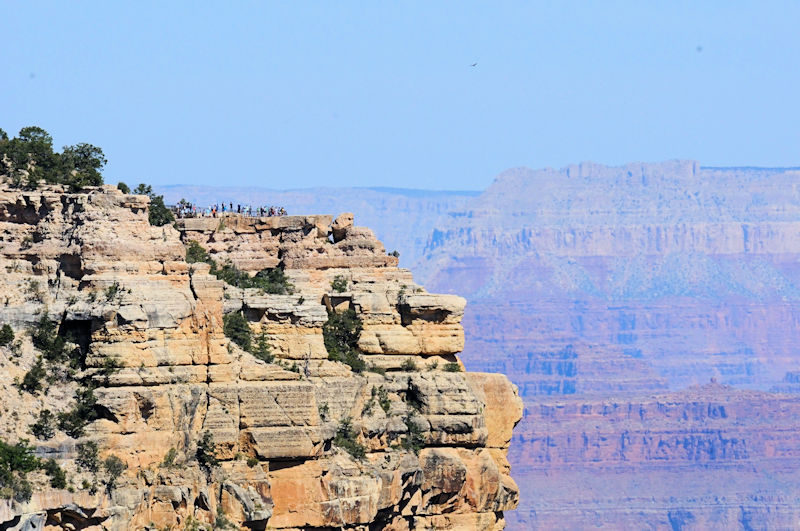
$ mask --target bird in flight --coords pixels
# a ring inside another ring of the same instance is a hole
[[[469,66],[473,67],[477,66],[478,63],[476,62],[474,63],[473,63]]]

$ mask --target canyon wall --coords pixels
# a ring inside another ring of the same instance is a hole
[[[0,349],[0,432],[7,443],[31,438],[31,427],[47,408],[60,419],[72,411],[89,423],[68,433],[61,421],[53,433],[31,441],[37,457],[54,459],[66,473],[65,488],[53,488],[41,472],[30,474],[33,491],[28,499],[0,500],[0,525],[5,529],[143,529],[233,525],[257,529],[275,528],[498,529],[504,527],[504,512],[516,507],[520,491],[509,475],[508,445],[523,408],[516,389],[503,375],[464,372],[457,354],[464,348],[463,297],[427,293],[367,229],[352,225],[352,216],[301,216],[180,220],[175,226],[153,227],[147,222],[148,200],[108,186],[73,194],[54,186],[31,191],[0,189],[0,263],[4,269],[0,322],[12,326],[17,339]],[[360,320],[357,344],[365,368],[330,360],[325,331],[337,314]],[[249,275],[278,266],[291,284],[281,295],[229,285],[210,273],[228,263]],[[259,358],[224,335],[225,316],[244,315],[247,328],[261,341]],[[64,341],[73,364],[68,367],[42,346],[41,331],[49,321]],[[101,463],[117,457],[122,467],[101,469],[83,454],[94,443]],[[216,263],[187,262],[187,245],[203,248]],[[34,387],[27,378],[38,368],[47,376]]]
[[[794,414],[772,409],[770,403],[794,412],[800,385],[800,358],[796,353],[800,307],[800,173],[797,168],[708,168],[690,160],[611,167],[588,163],[557,169],[512,169],[501,174],[480,196],[452,195],[438,210],[430,205],[442,198],[420,193],[411,198],[384,190],[380,200],[365,201],[361,190],[325,194],[316,200],[354,202],[359,214],[377,220],[376,233],[404,257],[420,257],[414,272],[432,290],[466,296],[464,364],[471,369],[506,373],[518,386],[527,406],[511,451],[512,473],[521,487],[520,509],[508,515],[510,528],[610,528],[795,528],[798,487],[791,453],[770,449],[784,444],[793,449],[796,432]],[[739,403],[727,420],[704,415],[691,422],[671,417],[670,408],[654,407],[663,401],[691,410]],[[293,192],[264,192],[269,201],[292,207]],[[645,417],[620,421],[612,412],[643,409]],[[702,452],[678,454],[674,448],[716,448],[713,459]],[[627,445],[643,454],[653,445],[664,450],[634,459]],[[726,453],[729,440],[748,450]],[[567,463],[554,458],[561,452],[571,455]],[[409,252],[405,244],[426,242]]]
[[[710,169],[689,161],[615,167],[586,164],[555,170],[511,170],[499,176],[471,208],[443,219],[429,238],[421,273],[431,286],[446,293],[458,287],[471,303],[463,322],[471,340],[463,356],[469,367],[511,374],[527,405],[511,460],[524,494],[510,524],[515,528],[583,528],[587,527],[700,529],[714,527],[753,529],[793,527],[798,520],[797,505],[800,493],[795,464],[797,398],[766,391],[796,392],[792,377],[800,363],[796,349],[800,316],[800,200],[796,170]]]

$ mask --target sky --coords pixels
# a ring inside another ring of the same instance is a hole
[[[481,190],[501,171],[515,166],[558,167],[583,161],[616,164],[690,158],[712,166],[800,166],[800,31],[800,1],[612,2],[47,2],[6,0],[0,4],[3,27],[3,59],[0,71],[0,127],[12,135],[26,125],[39,125],[51,133],[58,147],[85,141],[102,147],[109,161],[104,173],[107,182],[256,186],[283,189],[323,186],[380,186],[428,189]]]

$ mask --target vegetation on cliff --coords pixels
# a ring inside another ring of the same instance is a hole
[[[43,128],[30,126],[21,129],[16,137],[9,139],[8,134],[0,128],[0,175],[5,175],[13,186],[31,188],[35,188],[41,180],[51,184],[65,184],[75,191],[87,186],[98,186],[103,184],[102,170],[107,162],[101,148],[87,143],[65,146],[60,153],[53,150],[53,139]]]
[[[175,222],[175,218],[172,212],[166,206],[162,195],[158,195],[153,192],[152,186],[141,183],[132,192],[137,195],[146,195],[151,199],[148,214],[148,219],[151,225],[156,226],[162,226]],[[128,187],[123,182],[117,185],[122,190]],[[124,186],[123,189],[120,185]]]
[[[362,329],[362,322],[356,315],[355,310],[349,309],[340,313],[333,311],[328,311],[328,320],[323,326],[323,332],[324,344],[330,360],[342,362],[350,366],[354,372],[363,372],[366,368],[366,364],[359,354],[357,348],[358,339]]]
[[[365,457],[366,453],[366,448],[357,441],[358,432],[352,426],[352,422],[349,416],[341,419],[335,436],[333,440],[333,444],[343,449],[356,459],[361,459]]]
[[[265,331],[260,332],[253,340],[253,335],[246,318],[241,313],[235,312],[223,316],[223,331],[225,335],[241,348],[250,353],[257,358],[268,363],[273,362],[274,358],[267,340],[267,335]]]
[[[294,288],[282,268],[267,268],[258,272],[253,276],[236,268],[233,264],[227,263],[220,267],[217,263],[201,245],[195,241],[190,241],[186,247],[186,262],[190,264],[200,262],[209,264],[211,268],[210,273],[229,285],[243,289],[252,288],[258,289],[265,293],[286,295],[294,293]]]
[[[53,459],[41,460],[34,455],[34,448],[24,440],[12,445],[0,440],[0,499],[12,499],[18,502],[24,502],[30,500],[33,490],[32,486],[27,477],[28,473],[38,470],[43,470],[50,478],[50,487],[62,489],[66,487],[66,474]]]

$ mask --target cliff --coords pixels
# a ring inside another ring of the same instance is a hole
[[[261,201],[286,206],[291,212],[316,203],[338,211],[355,208],[389,247],[401,249],[401,261],[421,257],[414,265],[415,277],[432,290],[462,295],[469,301],[462,321],[467,339],[461,358],[469,369],[507,373],[525,399],[525,416],[515,431],[509,458],[520,492],[519,508],[506,516],[509,529],[582,529],[587,527],[702,529],[712,527],[795,528],[800,496],[793,454],[798,436],[795,417],[800,393],[800,362],[796,354],[797,324],[800,320],[800,193],[797,168],[708,168],[690,160],[611,167],[588,163],[557,169],[513,169],[502,173],[480,197],[422,195],[408,197],[392,191],[339,190],[267,193]],[[208,196],[250,201],[230,188],[216,188]],[[192,188],[163,189],[174,200],[194,197]],[[735,389],[708,384],[711,378]],[[725,411],[727,417],[702,413]]]
[[[671,529],[794,529],[800,515],[800,462],[800,401],[795,396],[734,389],[714,382],[679,392],[643,395],[639,397],[554,397],[526,403],[525,425],[515,431],[510,458],[518,478],[547,478],[547,481],[526,481],[520,507],[513,513],[515,526],[522,529],[580,529],[588,527]]]
[[[173,226],[151,227],[147,220],[148,199],[104,187],[73,194],[52,186],[34,191],[0,190],[0,260],[4,270],[0,322],[11,325],[17,339],[0,349],[0,432],[7,443],[31,438],[31,429],[46,408],[60,418],[59,429],[33,441],[36,456],[53,458],[66,472],[66,488],[53,488],[39,471],[30,475],[31,499],[0,501],[0,527],[15,529],[47,527],[55,529],[144,529],[230,522],[253,529],[278,528],[496,529],[504,527],[503,511],[515,508],[519,496],[506,459],[511,433],[523,410],[515,388],[500,374],[465,373],[456,355],[465,346],[461,324],[465,301],[459,296],[430,294],[417,284],[367,229],[353,226],[351,216],[291,216],[276,218],[188,219]],[[187,245],[200,244],[218,264],[229,263],[249,274],[280,266],[292,287],[285,294],[270,294],[256,288],[241,289],[220,281],[206,262],[186,263]],[[361,323],[356,345],[369,371],[330,359],[326,333],[336,315],[350,315]],[[224,335],[225,315],[245,315],[248,330],[264,340],[259,359]],[[42,339],[46,322],[51,322],[64,344]],[[68,427],[77,414],[90,422],[78,430]],[[97,467],[115,455],[123,466]],[[27,378],[43,370],[45,375],[35,386]],[[94,461],[85,455],[94,442],[98,451]]]
[[[796,480],[797,396],[769,394],[770,389],[797,393],[794,375],[800,367],[796,351],[797,322],[800,317],[800,198],[797,169],[707,168],[689,160],[610,167],[589,163],[558,169],[505,171],[470,207],[440,220],[438,229],[431,234],[418,273],[431,288],[446,293],[456,290],[470,301],[463,321],[468,339],[463,358],[469,368],[504,372],[519,386],[526,408],[509,456],[517,482],[523,487],[519,508],[509,519],[509,528],[580,529],[589,527],[701,529],[708,528],[787,528],[796,526],[800,485]],[[706,384],[712,379],[738,389]]]

